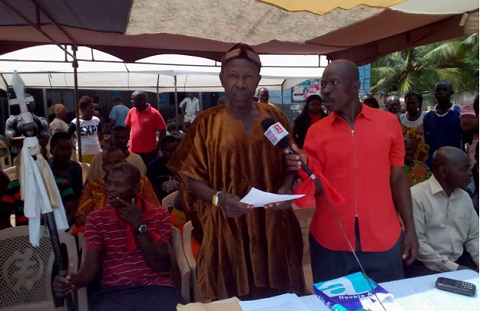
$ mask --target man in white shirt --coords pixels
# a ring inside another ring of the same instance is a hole
[[[468,194],[460,188],[467,186],[471,176],[469,156],[462,150],[452,147],[442,147],[435,152],[432,159],[433,175],[430,179],[416,185],[411,188],[415,227],[419,243],[419,248],[417,261],[409,267],[407,267],[405,272],[408,277],[465,269],[473,269],[478,271],[479,253],[479,221],[471,200]]]
[[[198,111],[200,111],[199,104],[199,100],[194,95],[194,93],[188,93],[188,97],[187,97],[181,102],[180,102],[179,106],[184,116],[184,122],[193,122],[195,118]]]

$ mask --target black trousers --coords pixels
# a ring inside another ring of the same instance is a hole
[[[117,287],[110,287],[102,288],[98,291],[94,293],[89,297],[90,305],[90,310],[97,311],[148,311],[152,310],[161,311],[175,311],[178,303],[184,303],[182,297],[177,293],[173,287],[156,285],[158,286],[141,286],[131,287],[127,286]]]
[[[309,235],[312,271],[314,283],[321,282],[345,276],[346,275],[362,271],[352,252],[346,251],[336,251],[325,248],[319,244],[311,234]],[[364,252],[357,250],[356,254],[368,277],[378,283],[400,279],[404,277],[402,260],[401,247],[402,236],[401,235],[395,245],[389,250],[382,252]]]

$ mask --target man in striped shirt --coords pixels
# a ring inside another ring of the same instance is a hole
[[[128,163],[121,163],[114,166],[108,175],[105,187],[107,192],[109,204],[102,209],[93,211],[88,215],[85,229],[86,251],[85,261],[77,274],[70,274],[65,277],[56,276],[53,285],[55,295],[64,296],[76,288],[87,286],[97,275],[101,270],[102,276],[100,283],[101,289],[90,296],[91,310],[149,310],[153,309],[164,310],[175,310],[177,303],[182,303],[182,298],[176,293],[172,282],[161,273],[169,271],[170,259],[168,252],[168,243],[171,225],[168,212],[163,208],[147,202],[138,195],[140,184],[140,172],[136,167]]]

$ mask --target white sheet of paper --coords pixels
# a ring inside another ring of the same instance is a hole
[[[306,311],[310,309],[306,306],[303,302],[296,294],[284,294],[277,296],[261,299],[249,301],[240,301],[239,303],[243,311]]]
[[[240,202],[250,204],[256,207],[262,207],[266,205],[266,204],[285,201],[296,199],[304,196],[304,194],[294,195],[285,195],[275,194],[267,192],[262,191],[252,187],[248,194],[243,198],[242,198]]]

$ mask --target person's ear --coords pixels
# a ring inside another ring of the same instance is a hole
[[[224,74],[223,69],[219,74],[219,78],[221,82],[222,87],[226,87],[224,85],[224,79],[223,81],[224,77]]]
[[[361,82],[357,80],[358,81],[354,81],[352,85],[352,89],[354,93],[358,94],[359,89],[360,91]]]
[[[140,192],[140,183],[135,183],[132,187],[133,192],[136,194]]]
[[[438,171],[441,177],[445,178],[448,177],[449,173],[450,170],[449,170],[448,166],[444,165],[440,165],[438,169]]]

